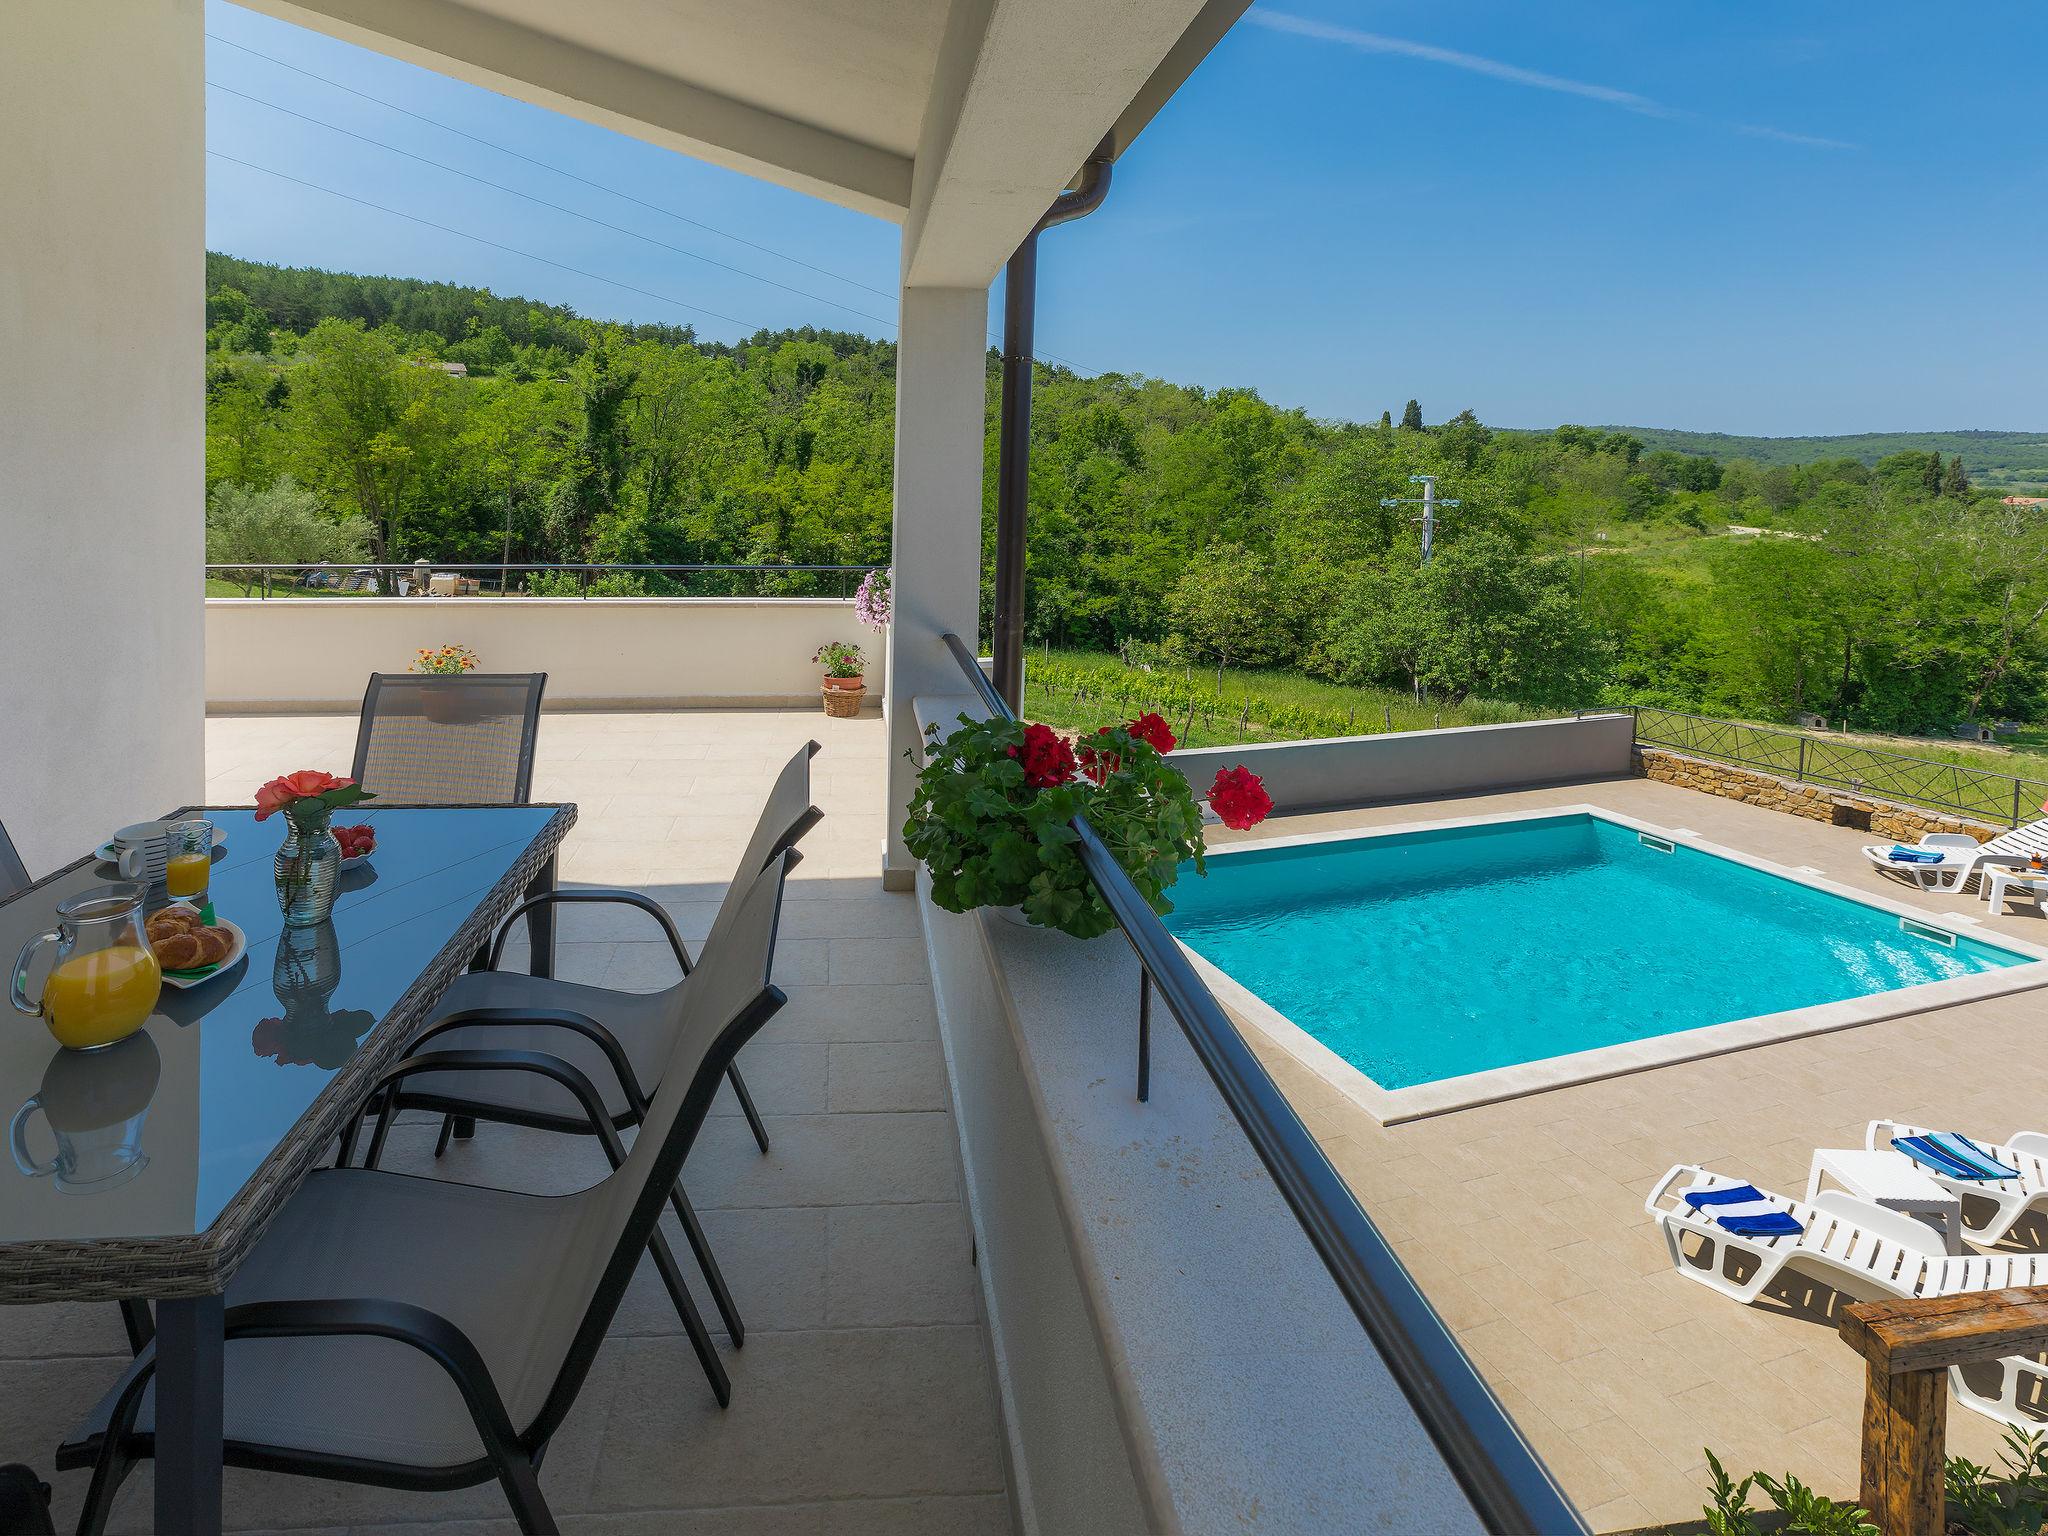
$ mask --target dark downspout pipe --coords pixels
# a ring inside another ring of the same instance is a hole
[[[1111,178],[1111,145],[1107,137],[1084,165],[1077,189],[1061,195],[1034,226],[1007,263],[1006,272],[994,575],[993,666],[995,688],[1014,712],[1022,713],[1023,654],[1028,486],[1032,408],[1037,239],[1040,231],[1090,214],[1106,198]]]

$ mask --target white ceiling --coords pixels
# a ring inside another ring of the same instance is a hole
[[[603,4],[564,4],[559,0],[469,0],[470,8],[491,12],[540,33],[638,64],[730,98],[747,100],[783,117],[906,157],[914,154],[951,0],[609,0]]]

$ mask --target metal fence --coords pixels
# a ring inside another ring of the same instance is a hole
[[[1799,732],[1640,706],[1634,710],[1636,743],[1757,770],[1792,780],[1932,809],[1984,822],[2016,826],[2033,818],[2048,799],[2048,783],[1913,755],[1869,748]]]
[[[294,599],[326,595],[397,598],[433,594],[437,581],[454,595],[624,597],[745,596],[749,597],[800,596],[850,598],[864,577],[881,566],[858,564],[663,564],[535,562],[436,563],[388,562],[207,563],[206,578],[242,586],[250,597]]]
[[[1488,1531],[1500,1536],[1584,1536],[1587,1526],[1455,1340],[1361,1205],[1113,854],[1083,816],[1073,822],[1079,856],[1139,962],[1143,982],[1139,1025],[1142,1043],[1149,1029],[1150,993],[1156,989],[1343,1295],[1378,1350]],[[1015,719],[958,635],[942,636],[970,686],[993,716]]]

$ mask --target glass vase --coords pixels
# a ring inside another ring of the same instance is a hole
[[[286,928],[310,927],[327,921],[331,915],[339,876],[340,847],[331,830],[332,809],[324,804],[303,802],[285,809],[288,831],[274,861],[276,888]]]

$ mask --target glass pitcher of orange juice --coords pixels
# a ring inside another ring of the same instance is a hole
[[[86,889],[57,906],[58,929],[28,941],[18,957],[11,987],[12,1005],[23,1013],[41,1016],[57,1042],[70,1049],[91,1050],[122,1040],[140,1028],[157,1005],[162,973],[143,931],[143,888],[130,883]],[[56,945],[56,959],[37,1000],[31,1001],[25,989],[32,956],[45,945]]]

